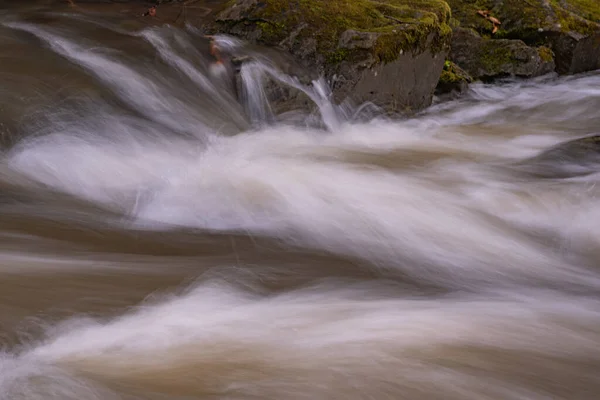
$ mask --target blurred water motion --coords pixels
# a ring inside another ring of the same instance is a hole
[[[593,146],[560,147],[570,140],[600,133],[600,74],[475,86],[464,99],[438,104],[412,119],[394,120],[330,103],[324,81],[306,86],[279,71],[263,57],[241,67],[240,94],[225,88],[211,70],[208,41],[194,30],[171,27],[124,29],[116,20],[68,13],[26,18],[15,11],[0,13],[0,130],[6,143],[0,161],[0,400],[187,399],[596,399],[600,390],[600,216],[597,162]],[[267,77],[302,91],[315,105],[315,113],[278,115],[265,101],[263,81]]]

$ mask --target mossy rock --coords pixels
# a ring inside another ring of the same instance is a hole
[[[554,52],[557,72],[564,74],[582,72],[600,68],[600,1],[594,0],[447,0],[452,9],[453,15],[459,22],[462,28],[472,29],[484,37],[500,39],[515,39],[524,41],[529,46],[546,46]],[[477,14],[477,10],[489,10],[493,16],[501,21],[500,30],[493,35],[493,24]]]
[[[302,65],[327,77],[334,91],[335,99],[340,101],[349,96],[359,102],[369,100],[392,110],[420,109],[429,105],[449,47],[452,31],[449,25],[451,14],[448,4],[443,0],[236,0],[228,3],[217,16],[215,22],[207,27],[209,31],[232,34],[263,45],[278,47],[292,54]]]
[[[534,77],[552,72],[555,66],[551,50],[545,47],[536,49],[528,46],[521,40],[493,39],[483,38],[471,30],[459,28],[455,31],[450,56],[453,61],[468,72],[474,79],[488,80],[505,76]]]
[[[220,30],[240,35],[267,45],[278,45],[297,52],[304,46],[305,57],[313,57],[323,61],[338,63],[351,56],[351,51],[340,51],[339,40],[343,33],[349,30],[377,34],[377,38],[368,49],[376,60],[383,62],[393,61],[402,51],[420,52],[426,50],[426,46],[440,49],[448,45],[451,34],[451,30],[448,24],[450,17],[450,8],[444,0],[383,0],[379,1],[363,0],[240,0],[231,2],[217,17],[216,22]],[[433,34],[436,40],[429,40]]]
[[[461,27],[474,29],[482,35],[491,35],[493,27],[491,23],[477,14],[477,10],[489,10],[493,16],[502,21],[501,29],[496,36],[523,39],[522,35],[533,34],[550,31],[559,32],[571,32],[588,35],[598,31],[600,20],[600,3],[596,0],[446,0],[452,9],[453,17],[460,21]]]
[[[596,0],[573,0],[563,1],[555,0],[555,4],[556,3],[568,11],[572,12],[588,20],[596,23],[600,23],[600,3]]]
[[[468,89],[468,85],[474,80],[472,78],[468,73],[451,61],[447,60],[444,65],[444,67],[435,91],[436,95],[453,94],[460,94],[464,92]]]

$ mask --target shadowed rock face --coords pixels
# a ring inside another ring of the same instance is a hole
[[[402,54],[394,61],[387,63],[379,63],[369,68],[361,68],[349,63],[345,63],[340,70],[340,75],[345,81],[334,81],[333,86],[337,99],[342,100],[346,98],[350,98],[360,103],[369,101],[393,111],[402,111],[423,109],[431,104],[432,94],[436,84],[445,60],[445,54],[437,53],[427,50],[419,54]]]
[[[564,57],[557,58],[557,72],[565,74],[573,74],[600,69],[600,32],[587,36],[583,36],[573,33],[565,35],[558,35],[553,42],[555,50],[558,54],[564,55]]]

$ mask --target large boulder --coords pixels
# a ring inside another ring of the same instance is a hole
[[[547,46],[554,53],[557,73],[570,74],[584,72],[600,68],[600,1],[592,0],[447,0],[451,7],[455,24],[459,24],[463,28],[472,29],[483,36],[498,39],[513,39],[520,40],[531,47]],[[490,14],[501,22],[500,29],[493,34],[493,23],[477,14],[480,10],[490,11]]]
[[[405,111],[422,109],[430,104],[449,49],[451,29],[447,23],[450,18],[450,9],[444,0],[385,0],[381,1],[361,0],[312,0],[300,1],[278,0],[238,0],[230,2],[217,16],[214,22],[204,27],[211,33],[225,33],[235,35],[260,44],[279,47],[292,55],[299,64],[326,77],[330,81],[335,101],[350,99],[356,102],[371,101],[389,111]]]

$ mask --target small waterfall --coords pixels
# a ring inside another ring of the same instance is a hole
[[[211,98],[213,102],[217,104],[223,109],[227,109],[231,110],[230,115],[238,126],[244,126],[246,122],[245,123],[242,109],[238,107],[232,92],[233,88],[229,88],[222,82],[215,82],[208,77],[209,73],[205,73],[199,68],[205,65],[196,66],[186,59],[165,39],[161,33],[155,29],[143,30],[141,36],[151,43],[163,60],[189,78],[197,85],[199,89],[205,91]],[[175,39],[186,48],[192,47],[188,40],[180,34],[176,34]],[[226,76],[221,78],[222,80],[229,78]]]
[[[343,108],[334,104],[331,99],[332,93],[324,79],[313,80],[310,85],[303,85],[298,78],[280,72],[277,68],[267,61],[255,61],[243,63],[240,71],[242,100],[253,122],[260,124],[274,120],[273,112],[268,99],[266,88],[269,78],[275,83],[298,91],[306,95],[316,107],[327,130],[334,131],[338,128],[346,115]]]
[[[273,112],[270,105],[265,88],[266,82],[265,66],[257,62],[249,62],[242,65],[239,74],[240,84],[241,82],[240,98],[253,125],[258,127],[264,124],[273,122],[274,118]]]
[[[149,28],[129,35],[141,37],[153,47],[159,57],[173,69],[190,80],[199,91],[198,95],[205,97],[209,102],[204,106],[226,111],[227,118],[243,130],[247,125],[246,119],[254,127],[270,125],[278,119],[270,102],[268,93],[270,84],[280,85],[303,93],[316,107],[325,128],[334,132],[353,110],[348,107],[335,105],[331,100],[332,92],[324,79],[313,80],[309,85],[302,84],[298,78],[281,72],[273,62],[262,54],[244,49],[244,43],[234,38],[221,35],[210,37],[223,53],[248,55],[251,61],[243,62],[237,74],[238,82],[237,101],[232,66],[205,60],[195,64],[184,56],[185,52],[177,47],[192,48],[190,39],[185,37],[185,33],[168,29]],[[128,104],[150,119],[155,120],[176,131],[189,132],[197,130],[198,126],[207,124],[206,116],[198,117],[184,97],[180,98],[180,93],[173,93],[160,75],[148,76],[137,66],[128,66],[123,60],[97,50],[88,48],[56,32],[27,23],[9,22],[4,26],[29,32],[45,42],[57,53],[87,69],[90,73],[104,81]],[[125,35],[124,31],[116,29],[115,33]],[[165,109],[174,107],[177,111],[171,110],[165,113]],[[169,35],[175,39],[169,41]]]

